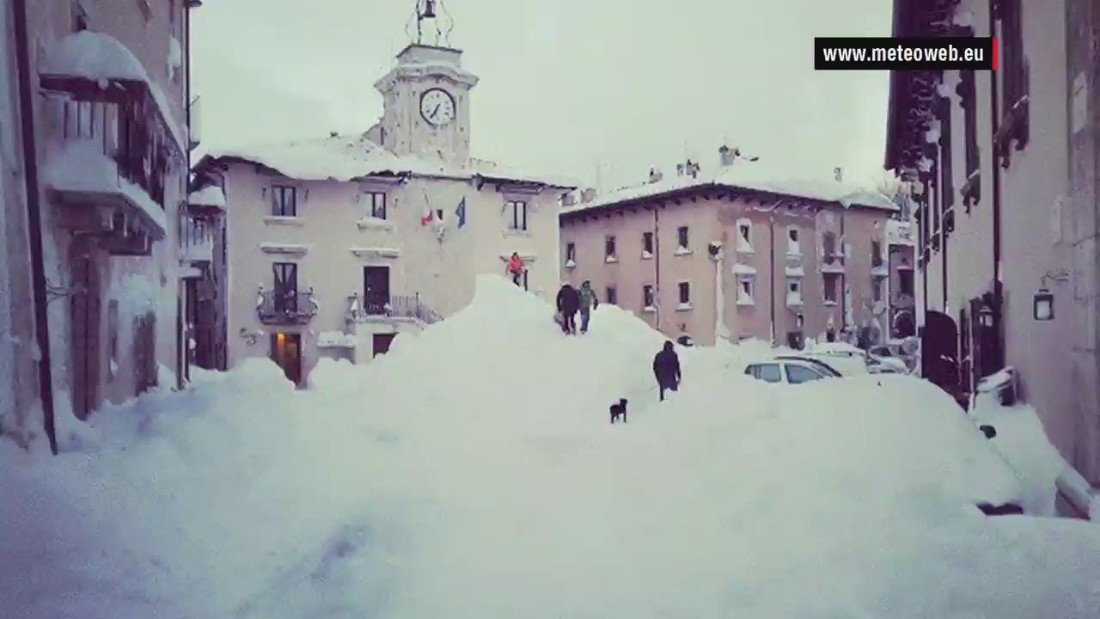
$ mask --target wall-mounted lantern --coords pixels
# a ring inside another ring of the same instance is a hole
[[[1054,295],[1046,286],[1048,280],[1052,280],[1058,282],[1063,282],[1068,281],[1070,275],[1068,271],[1052,272],[1047,271],[1040,279],[1040,287],[1033,298],[1033,318],[1037,321],[1051,321],[1055,318]]]
[[[979,326],[986,328],[991,328],[994,326],[993,315],[993,310],[987,305],[983,303],[979,309],[978,314]]]
[[[1048,289],[1042,288],[1034,295],[1033,302],[1033,318],[1037,321],[1049,321],[1054,319],[1054,296]]]

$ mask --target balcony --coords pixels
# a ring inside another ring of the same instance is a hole
[[[307,325],[316,314],[319,307],[312,290],[286,290],[282,289],[268,290],[261,288],[258,294],[256,311],[258,320],[264,325],[277,326]]]
[[[140,63],[127,48],[113,38],[99,33],[85,31],[66,36],[48,49],[42,63],[40,85],[45,98],[44,124],[48,127],[43,180],[52,200],[60,205],[61,225],[97,235],[130,237],[119,245],[125,248],[149,244],[130,240],[135,236],[145,236],[152,240],[164,239],[167,228],[165,209],[169,169],[182,164],[182,149],[178,128],[170,116],[164,97],[150,82]]]
[[[431,324],[441,321],[442,317],[422,302],[418,293],[413,295],[395,295],[369,298],[361,301],[358,296],[354,296],[349,311],[352,319],[360,323],[375,322],[395,319],[418,320],[426,324]]]
[[[188,263],[194,266],[212,263],[214,254],[214,223],[206,219],[185,214],[180,217],[181,226],[180,251],[180,259],[182,263]]]

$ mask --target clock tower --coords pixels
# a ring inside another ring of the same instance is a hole
[[[469,93],[480,80],[461,66],[461,51],[451,47],[446,39],[454,23],[446,16],[441,0],[417,0],[415,19],[416,33],[415,40],[397,55],[395,66],[374,85],[384,98],[380,137],[382,146],[397,155],[422,155],[442,157],[446,162],[464,166],[469,161],[470,139]],[[434,44],[424,43],[425,26],[434,27]]]

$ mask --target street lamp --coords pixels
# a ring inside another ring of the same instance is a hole
[[[1037,321],[1049,321],[1054,319],[1054,296],[1047,288],[1042,288],[1034,295],[1033,302],[1033,318]]]

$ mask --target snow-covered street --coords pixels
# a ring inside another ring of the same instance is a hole
[[[1030,517],[985,518],[973,504],[1014,500],[1032,492],[942,391],[913,377],[872,375],[791,387],[758,383],[731,369],[747,347],[682,350],[684,389],[659,405],[649,363],[665,338],[625,311],[601,305],[587,338],[566,338],[551,324],[551,306],[500,279],[482,276],[473,305],[413,339],[399,339],[388,355],[365,367],[327,362],[311,373],[311,389],[296,392],[272,362],[252,361],[225,375],[204,374],[185,392],[147,394],[126,406],[98,413],[89,427],[66,429],[58,459],[1,442],[0,561],[0,593],[5,617],[26,618],[578,617],[1097,617],[1100,608],[1100,529],[1086,522]],[[607,406],[621,396],[630,399],[629,424],[608,424]]]

